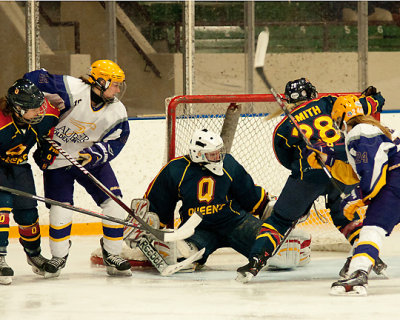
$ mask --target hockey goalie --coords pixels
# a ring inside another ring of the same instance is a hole
[[[149,266],[153,265],[161,274],[167,276],[177,272],[192,272],[200,269],[207,263],[202,258],[205,249],[200,251],[195,244],[188,239],[171,242],[164,242],[157,239],[150,234],[138,228],[130,227],[125,227],[124,232],[124,237],[125,245],[121,254],[123,258],[128,260],[132,266]],[[303,231],[294,230],[281,247],[279,251],[269,260],[266,268],[273,269],[290,269],[303,266],[309,263],[311,250],[310,248],[311,238],[309,234]],[[132,208],[137,215],[154,228],[160,228],[160,221],[158,216],[153,212],[148,211],[149,207],[149,203],[147,199],[134,199],[132,202]],[[92,259],[101,259],[101,253],[99,248],[92,253]],[[135,225],[138,222],[132,217],[128,220]]]

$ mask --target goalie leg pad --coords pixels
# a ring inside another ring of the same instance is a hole
[[[145,231],[135,227],[126,227],[124,228],[123,239],[124,241],[129,248],[136,248],[138,243],[143,236],[147,236],[154,239],[156,238]],[[160,223],[159,224],[159,219],[157,214],[152,212],[148,212],[146,217],[145,220],[150,226],[156,229],[159,229]],[[128,219],[128,222],[139,226],[139,225],[135,219],[131,217],[131,218]]]
[[[135,214],[145,221],[148,224],[152,227],[156,229],[160,229],[160,221],[158,216],[156,213],[148,211],[149,203],[147,199],[133,199],[132,202],[131,207]],[[146,235],[147,236],[151,236],[147,232],[135,227],[124,226],[123,238],[128,247],[133,248],[137,246],[138,242],[142,236]],[[139,227],[139,224],[136,219],[133,218],[133,216],[128,216],[127,221]]]
[[[268,267],[278,269],[288,269],[306,265],[310,262],[311,246],[311,237],[309,233],[299,230],[293,230],[279,250],[274,256],[270,258],[267,262]]]

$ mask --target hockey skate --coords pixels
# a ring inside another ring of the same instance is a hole
[[[387,268],[387,264],[385,263],[378,257],[375,262],[375,264],[372,269],[377,275],[381,275],[385,278],[389,278],[388,277],[385,271]],[[339,276],[344,279],[348,276],[347,275],[352,257],[348,257],[344,265],[341,270],[340,269]]]
[[[366,296],[367,294],[368,276],[368,272],[361,270],[357,270],[351,274],[348,278],[334,282],[331,287],[330,294],[333,295],[343,295],[362,296]]]
[[[5,260],[5,256],[1,254],[0,259],[0,284],[6,285],[11,284],[12,280],[12,276],[14,275],[14,272],[11,267],[9,267]]]
[[[103,261],[103,262],[106,267],[107,272],[109,275],[116,276],[131,276],[132,274],[130,269],[131,265],[128,260],[124,259],[118,255],[115,255],[111,254],[104,249],[103,238],[101,238],[100,241],[102,251]]]
[[[44,276],[45,275],[44,264],[49,261],[49,260],[44,257],[40,254],[36,256],[29,256],[28,254],[26,255],[28,264],[31,266],[34,273],[39,275]]]
[[[260,270],[265,266],[267,262],[267,258],[263,256],[258,256],[260,257],[251,257],[248,264],[237,269],[237,276],[236,281],[243,282],[241,283],[246,283],[250,281],[253,277],[257,275]]]
[[[43,264],[44,273],[44,277],[47,278],[51,278],[58,277],[60,274],[62,269],[65,267],[68,255],[64,256],[66,257],[54,257]]]

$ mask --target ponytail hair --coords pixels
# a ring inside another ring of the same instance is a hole
[[[358,124],[364,123],[376,126],[377,127],[391,140],[392,140],[392,136],[388,128],[384,126],[377,120],[371,116],[369,115],[361,115],[351,118],[347,123],[347,124],[352,126],[353,127]]]

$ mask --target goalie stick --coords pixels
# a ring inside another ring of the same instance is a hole
[[[167,263],[161,255],[154,247],[146,236],[142,236],[137,245],[138,247],[152,264],[160,273],[163,276],[169,276],[177,272],[186,267],[187,267],[195,261],[201,258],[205,250],[205,247],[186,259],[178,263],[170,265]]]
[[[266,76],[264,72],[264,67],[266,54],[269,41],[269,31],[266,27],[266,30],[261,32],[258,37],[254,65],[255,69],[267,87],[274,97],[276,101],[285,114],[290,120],[296,128],[302,138],[307,145],[307,146],[312,147],[311,143],[302,130],[296,120],[292,115],[285,105],[280,96],[272,86]],[[343,191],[333,178],[333,177],[323,161],[321,159],[318,153],[317,154],[316,159],[334,186],[341,194],[342,200],[345,196]]]
[[[187,220],[183,226],[175,230],[163,230],[155,229],[148,225],[143,219],[139,217],[122,201],[115,195],[95,177],[87,170],[74,158],[69,154],[55,141],[46,136],[42,137],[61,153],[68,161],[76,167],[90,179],[106,194],[119,205],[131,216],[135,218],[140,224],[142,229],[152,234],[157,238],[162,241],[169,242],[187,238],[194,234],[195,227],[199,225],[202,220],[202,217],[200,213],[196,212]]]

